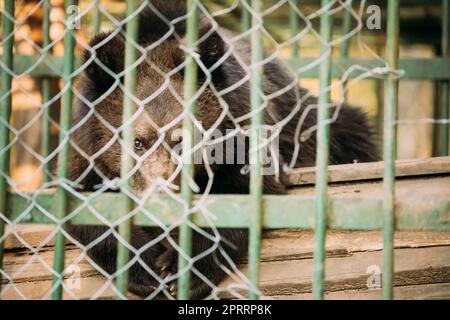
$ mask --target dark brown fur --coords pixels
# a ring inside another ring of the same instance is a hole
[[[330,160],[332,164],[373,161],[377,156],[365,115],[358,109],[343,105],[337,119],[331,126],[330,145]],[[119,83],[92,61],[77,81],[76,88],[89,102],[96,102],[95,111],[114,128],[121,126],[123,94],[117,87],[108,94],[104,93]],[[154,66],[167,73],[182,63],[184,55],[179,43],[185,31],[184,22],[176,23],[174,34],[150,51],[144,62],[139,65],[137,97],[143,100],[160,87],[164,80]],[[246,72],[239,64],[234,56],[229,54],[230,47],[225,44],[218,32],[213,32],[199,47],[198,51],[205,66],[211,69],[213,87],[219,92],[245,78]],[[79,183],[81,190],[90,191],[105,178],[112,179],[120,177],[120,145],[116,142],[94,158],[95,167],[91,166],[84,156],[74,150],[71,165],[71,179]],[[136,135],[142,139],[146,148],[150,148],[158,137],[158,128],[168,123],[182,112],[182,107],[169,91],[165,90],[145,106],[145,116],[140,116],[136,122]],[[79,99],[74,100],[74,125],[79,125],[72,139],[90,158],[112,139],[116,139],[108,128],[94,115],[90,115],[91,109]],[[249,176],[241,174],[242,165],[224,165],[213,165],[214,179],[211,193],[232,194],[246,194],[249,189]],[[153,270],[164,277],[167,273],[176,273],[176,252],[166,240],[149,248],[141,255],[141,259]],[[304,97],[308,92],[296,86],[272,99],[264,115],[266,124],[273,124],[287,117],[297,103],[299,97]],[[119,34],[102,46],[95,49],[97,58],[113,72],[119,74],[123,71],[124,39]],[[139,43],[144,47],[158,41],[170,28],[150,10],[146,10],[140,17]],[[293,79],[275,59],[264,65],[264,88],[266,96],[292,84]],[[108,273],[112,274],[115,270],[117,240],[110,234],[107,238],[89,250],[89,255]],[[280,139],[280,158],[286,162],[290,161],[294,147],[294,133],[300,116],[307,106],[318,103],[316,97],[309,97],[292,119],[283,127]],[[198,100],[196,118],[201,121],[205,128],[210,128],[223,110],[209,87]],[[222,96],[230,108],[229,112],[236,118],[249,113],[249,84],[247,80],[234,90]],[[135,263],[130,270],[130,290],[144,296],[150,294],[159,284],[139,263]],[[246,253],[247,235],[245,230],[227,229],[220,233],[233,247],[226,242],[220,244],[234,261]],[[218,283],[225,275],[218,264],[228,265],[220,254],[214,253],[198,261],[194,266],[213,283]],[[143,174],[151,173],[156,165],[161,170],[160,176],[167,179],[176,167],[169,162],[155,163],[153,159],[143,161],[142,168],[133,177],[133,185],[136,191],[143,191],[147,186]],[[70,229],[73,236],[86,246],[107,231],[107,227],[90,226],[74,227]],[[301,144],[301,152],[296,162],[296,167],[315,165],[315,133]],[[154,5],[169,21],[184,14],[184,4],[180,1],[152,1]],[[158,230],[133,227],[131,244],[138,249],[159,234]],[[264,194],[285,194],[285,184],[277,182],[273,176],[264,176]],[[194,275],[191,286],[191,298],[199,298],[206,296],[211,288]],[[193,244],[193,256],[198,255],[215,243],[195,232]],[[195,180],[201,192],[205,189],[208,178],[203,167],[198,165],[195,169]],[[183,91],[183,70],[171,76],[171,83],[175,91],[181,96]],[[249,50],[247,42],[238,42],[234,51],[249,65]],[[313,109],[305,119],[303,130],[315,126],[317,113]],[[236,126],[227,116],[219,126],[220,131]],[[112,34],[106,33],[96,36],[91,42],[91,46],[97,45]],[[210,30],[210,25],[202,19],[200,36]],[[157,150],[159,159],[166,159],[167,152],[161,145]],[[199,82],[204,83],[208,78],[199,69]],[[216,62],[225,54],[229,57],[217,67]],[[169,138],[174,129],[182,127],[180,122],[166,133]],[[88,61],[92,54],[87,51],[83,61]],[[172,142],[167,137],[166,142],[173,147]],[[248,121],[243,121],[240,125],[247,125]]]

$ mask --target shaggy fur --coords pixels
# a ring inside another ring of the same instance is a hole
[[[101,68],[97,62],[92,61],[76,81],[76,88],[89,102],[95,102],[96,114],[92,114],[92,109],[79,99],[74,100],[73,123],[79,126],[73,137],[75,143],[87,154],[81,155],[74,150],[71,162],[71,179],[80,183],[82,191],[90,191],[106,177],[112,179],[119,177],[121,149],[116,138],[104,122],[117,129],[122,123],[123,92],[116,85],[123,80],[124,52],[125,40],[120,34],[110,32],[97,35],[89,44],[94,47],[97,59],[112,72],[121,75],[121,79],[115,79]],[[330,164],[375,161],[377,156],[365,114],[358,109],[344,105],[340,110],[337,120],[331,124],[330,145]],[[184,54],[180,47],[185,30],[184,22],[175,24],[175,32],[148,53],[144,60],[137,68],[137,98],[144,99],[159,89],[165,79],[161,74],[167,73],[184,62]],[[230,34],[226,29],[213,33],[199,45],[198,52],[204,65],[211,70],[212,84],[218,92],[244,80],[248,74],[230,51],[229,43],[221,38]],[[165,90],[145,106],[144,113],[135,121],[136,135],[142,142],[144,150],[135,150],[140,157],[153,145],[158,137],[158,129],[174,119],[182,112],[182,107],[169,90]],[[148,177],[155,178],[159,176],[167,179],[177,167],[170,160],[168,153],[161,145],[143,160],[140,170],[133,177],[133,187],[138,192],[144,191],[149,185]],[[242,164],[213,165],[214,175],[212,193],[223,194],[245,194],[249,192],[249,174],[241,174]],[[163,241],[142,252],[141,257],[147,266],[164,277],[177,271],[177,253],[167,241]],[[299,99],[308,95],[307,91],[296,86],[272,99],[264,112],[264,123],[273,124],[285,118],[291,113]],[[150,10],[146,10],[140,16],[139,42],[144,48],[160,40],[169,30],[168,25]],[[302,107],[283,128],[280,137],[280,166],[291,160],[294,147],[295,131],[300,117],[307,106],[317,104],[317,99],[311,95],[302,103]],[[278,60],[273,59],[264,65],[264,93],[269,95],[291,85],[295,80],[284,69]],[[206,129],[211,127],[224,110],[210,87],[198,98],[196,117]],[[111,235],[89,250],[89,254],[108,274],[115,271],[117,240]],[[249,91],[249,81],[244,81],[235,89],[221,96],[229,106],[229,112],[235,119],[250,112]],[[143,296],[150,294],[159,283],[138,263],[134,263],[129,272],[130,291]],[[247,246],[247,234],[246,230],[226,229],[220,231],[222,238],[228,240],[220,243],[233,260],[245,255]],[[194,266],[213,283],[218,283],[225,275],[218,264],[228,265],[220,255],[214,253],[198,261]],[[87,245],[108,231],[107,227],[95,226],[71,226],[70,231],[83,245]],[[296,167],[310,166],[315,164],[315,133],[302,142]],[[185,14],[183,1],[152,1],[153,5],[170,21]],[[158,235],[161,230],[136,227],[132,229],[132,246],[139,248]],[[285,185],[271,176],[264,176],[264,194],[285,194]],[[203,298],[210,292],[210,287],[193,275],[190,298]],[[193,256],[198,255],[214,244],[195,232],[193,244]],[[250,65],[250,52],[248,43],[241,41],[234,44],[234,51],[246,65]],[[208,181],[204,166],[195,165],[195,180],[202,193]],[[170,81],[173,88],[179,95],[183,95],[183,70],[171,75]],[[302,131],[315,126],[317,113],[314,108],[306,117],[302,127]],[[236,126],[228,116],[217,126],[221,132]],[[200,38],[212,28],[205,18],[200,23]],[[166,132],[166,142],[173,147],[173,143],[168,139],[175,129],[181,128],[181,120]],[[199,68],[199,83],[209,80]],[[89,61],[93,50],[84,53],[84,62]],[[224,56],[228,57],[220,64],[215,63]],[[95,156],[91,164],[85,156]],[[249,124],[246,119],[239,124],[243,126]]]

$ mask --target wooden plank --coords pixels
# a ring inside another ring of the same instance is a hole
[[[450,174],[443,176],[427,176],[412,178],[398,179],[395,184],[396,200],[399,210],[403,210],[402,205],[417,203],[425,203],[428,201],[450,199]],[[382,199],[383,195],[383,182],[380,180],[372,181],[359,181],[344,183],[331,184],[328,189],[329,194],[332,199],[378,199]],[[313,185],[304,185],[289,189],[289,193],[293,195],[299,195],[309,197],[315,195],[315,189]]]
[[[53,258],[53,246],[46,250],[42,249],[38,252],[34,254],[27,250],[20,252],[6,252],[3,270],[9,277],[2,277],[2,291],[0,297],[3,299],[20,299],[24,297],[28,299],[49,299],[51,295],[52,275],[51,271]],[[77,297],[81,299],[89,298],[87,295],[93,295],[102,288],[106,281],[85,259],[79,259],[81,254],[79,249],[72,247],[68,247],[66,251],[65,265],[67,266],[76,263],[78,276],[73,273],[66,276],[65,284],[74,283],[74,276],[79,277],[81,286],[78,290],[77,286],[64,288],[65,297],[73,299]],[[114,295],[109,285],[99,297],[111,297]]]
[[[105,278],[99,275],[93,276],[85,276],[80,279],[79,287],[75,286],[69,289],[68,284],[73,281],[69,279],[65,279],[65,286],[63,290],[63,299],[68,300],[89,299],[95,295],[97,299],[112,299],[115,295],[111,285],[105,285]],[[21,282],[23,283],[15,283],[14,286],[4,286],[2,293],[0,297],[5,300],[19,300],[23,299],[36,300],[46,300],[51,298],[51,285],[52,280],[48,280]]]
[[[24,252],[6,252],[5,254],[3,270],[10,278],[14,279],[15,283],[44,280],[50,280],[52,273],[51,273],[53,257],[53,247],[46,250],[41,250],[35,253],[27,250]],[[67,247],[66,252],[66,258],[65,262],[66,266],[73,264],[77,265],[82,276],[90,276],[98,272],[84,259],[81,251],[73,247]],[[2,277],[2,284],[8,283],[8,277]]]
[[[27,250],[21,252],[11,251],[6,251],[3,270],[9,277],[2,277],[2,290],[0,295],[0,299],[50,299],[51,296],[52,276],[50,269],[53,265],[53,247],[47,247],[34,254]],[[68,246],[66,250],[65,263],[66,268],[71,265],[75,265],[78,267],[67,274],[64,281],[63,296],[64,299],[89,299],[93,297],[100,299],[107,299],[114,298],[115,294],[113,287],[84,257],[81,251],[73,246]],[[127,295],[131,299],[135,299],[139,298],[130,293]]]
[[[263,245],[261,253],[261,259],[265,261],[271,261],[288,260],[311,256],[314,248],[313,231],[309,230],[285,229],[267,230],[263,232]],[[327,233],[327,250],[329,256],[342,254],[346,255],[353,252],[382,250],[382,231],[347,231],[329,230]],[[416,248],[434,246],[450,245],[450,232],[399,231],[395,233],[395,248]],[[36,247],[46,240],[54,229],[54,225],[17,225],[15,229],[19,230],[23,241],[25,241],[34,247]],[[26,249],[26,247],[16,240],[14,235],[9,235],[6,240],[5,247],[6,250],[16,249]],[[40,252],[48,252],[52,248],[43,248]],[[69,246],[69,252],[74,251]]]
[[[261,256],[262,288],[266,294],[277,296],[307,294],[310,287],[312,270],[313,232],[304,230],[275,230],[264,232]],[[369,263],[381,263],[382,236],[380,231],[361,232],[339,231],[329,231],[326,244],[327,258],[328,290],[337,291],[352,289],[361,290],[368,276],[366,272]],[[450,232],[396,232],[395,237],[396,252],[401,251],[406,252],[396,257],[398,276],[402,280],[396,284],[418,285],[422,283],[432,283],[443,282],[449,275],[448,268],[450,256]],[[14,279],[14,286],[3,285],[7,290],[2,291],[1,297],[5,299],[17,299],[21,298],[16,289],[29,299],[37,299],[48,298],[51,282],[51,273],[47,267],[51,267],[53,255],[52,247],[45,247],[34,255],[28,250],[15,248],[6,252],[4,271]],[[115,296],[112,288],[106,281],[85,259],[79,259],[81,287],[65,290],[64,299],[87,299],[97,293],[98,298],[107,299]],[[66,256],[66,266],[73,263],[79,258],[81,253],[73,245],[69,245]],[[245,258],[241,263],[241,270],[246,272]],[[232,298],[231,294],[222,294],[222,297]],[[106,283],[105,292],[98,292]],[[65,283],[70,283],[72,276],[69,276]],[[3,279],[4,284],[9,284],[8,279]],[[46,234],[42,233],[40,237],[45,238]]]
[[[396,300],[450,300],[450,283],[437,283],[435,284],[416,285],[408,286],[402,286],[394,287],[394,296]],[[365,290],[349,290],[334,292],[326,292],[324,296],[324,300],[378,300],[381,296],[381,289],[367,289]],[[307,293],[305,294],[300,294],[276,296],[272,296],[273,299],[292,300],[308,300],[312,299],[312,293]]]
[[[98,274],[93,275],[85,275],[80,278],[79,284],[70,286],[74,279],[67,279],[64,281],[63,296],[63,300],[77,300],[100,299],[114,299],[116,295],[112,285],[106,282],[105,278]],[[35,300],[46,300],[51,298],[51,291],[52,280],[42,280],[40,281],[32,281],[17,283],[12,286],[4,286],[2,293],[0,298],[4,300],[20,300],[24,299]],[[143,298],[128,292],[126,296],[131,300],[138,300]]]
[[[395,249],[394,286],[400,286],[450,282],[450,246],[408,249]],[[311,281],[313,273],[313,261],[308,259],[285,261],[262,262],[260,266],[260,291],[267,296],[275,296],[307,293],[311,292]],[[367,271],[369,267],[378,268],[381,272],[382,260],[382,251],[377,251],[356,253],[343,257],[327,257],[325,265],[325,291],[332,292],[346,290],[356,290],[367,289],[367,282],[370,275]],[[242,289],[245,283],[235,277],[226,279],[220,286],[222,298],[236,298],[227,289],[232,288],[242,296],[246,296],[246,290]],[[247,274],[247,265],[239,267],[243,275]]]
[[[335,165],[329,166],[328,175],[328,180],[330,183],[337,182],[358,181],[365,180],[382,179],[384,162],[379,160],[379,162],[361,163],[351,164]],[[450,173],[450,156],[445,157],[441,157],[407,160],[396,160],[396,177],[406,177],[439,174],[446,174]],[[315,183],[315,167],[308,167],[304,168],[299,168],[289,171],[288,176],[289,184],[293,186],[298,185],[306,185]]]
[[[307,230],[272,230],[263,232],[261,256],[261,260],[265,262],[276,261],[283,261],[312,258],[314,250],[314,232]],[[326,248],[326,253],[328,257],[339,256],[348,256],[357,252],[381,251],[383,247],[382,236],[382,231],[341,231],[332,230],[327,231]],[[422,248],[440,246],[450,246],[450,232],[433,232],[399,231],[394,234],[394,247],[398,249],[405,248]],[[241,262],[245,262],[244,258]]]
[[[16,224],[12,230],[10,225],[6,225],[5,231],[6,237],[4,245],[5,249],[17,249],[30,247],[36,247],[53,246],[53,237],[49,238],[51,232],[54,230],[55,226],[46,224],[33,224],[29,225],[23,224]]]

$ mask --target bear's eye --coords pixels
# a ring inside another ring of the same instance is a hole
[[[172,135],[171,138],[172,142],[177,143],[175,144],[181,143],[183,138],[181,134],[180,135],[176,134]]]
[[[135,150],[139,151],[143,150],[144,147],[142,141],[138,138],[136,138],[134,142],[134,146]]]

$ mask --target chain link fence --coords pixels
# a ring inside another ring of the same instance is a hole
[[[403,70],[390,64],[367,42],[366,31],[377,30],[379,7],[349,0],[299,3],[293,0],[267,1],[183,1],[26,1],[6,2],[1,8],[2,24],[2,61],[1,120],[2,134],[1,157],[2,203],[0,217],[6,228],[0,238],[3,245],[11,235],[32,253],[19,268],[0,268],[3,295],[30,298],[17,281],[39,264],[43,275],[54,279],[38,298],[78,298],[79,282],[70,275],[81,271],[86,263],[102,276],[102,285],[92,291],[91,299],[101,298],[108,289],[121,298],[127,298],[127,290],[146,299],[183,297],[216,299],[225,293],[232,298],[265,297],[253,284],[257,278],[262,194],[287,194],[286,175],[294,168],[318,165],[367,162],[380,159],[367,110],[347,105],[349,89],[369,79],[397,78],[404,75]],[[20,227],[32,215],[38,221],[55,224],[44,238],[33,244],[23,237]],[[244,210],[244,202],[260,215],[247,212],[249,230],[233,220]],[[248,256],[250,278],[237,267]],[[348,59],[350,45],[365,60]],[[222,287],[221,280],[231,276],[231,284]],[[10,102],[12,122],[4,111]],[[21,157],[29,158],[30,166],[21,165]],[[219,202],[211,195],[228,194]],[[233,211],[237,214],[226,218],[220,213]],[[6,190],[15,197],[7,203]],[[49,260],[47,254],[50,246],[54,253]],[[251,195],[242,200],[234,194]],[[13,214],[6,213],[10,207],[16,208]]]

